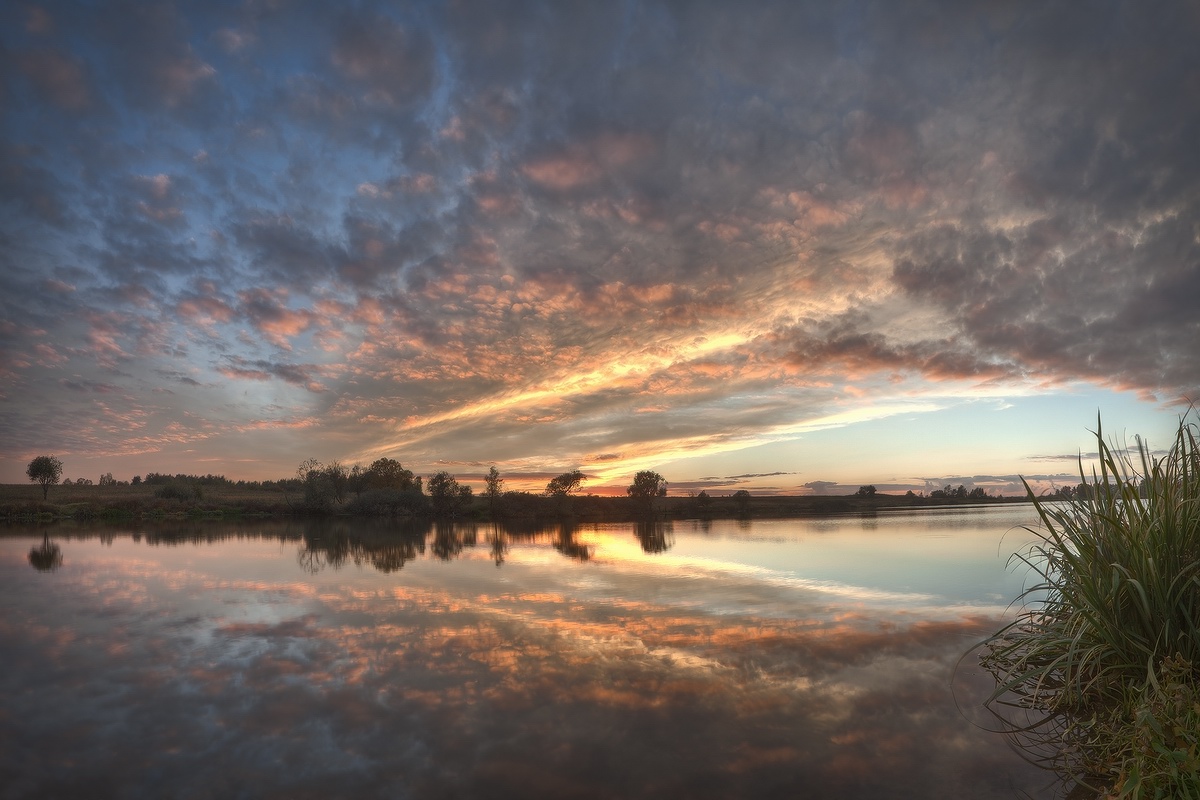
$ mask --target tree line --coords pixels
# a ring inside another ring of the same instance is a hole
[[[366,467],[355,464],[348,468],[339,461],[323,463],[310,458],[298,465],[295,482],[284,487],[284,491],[295,490],[297,504],[310,511],[330,511],[341,508],[349,512],[389,516],[428,514],[438,518],[454,518],[466,512],[477,499],[471,486],[461,483],[449,471],[438,471],[424,480],[393,458],[380,458]],[[553,477],[539,496],[528,492],[506,490],[499,470],[493,464],[484,478],[484,490],[480,499],[491,517],[527,515],[531,512],[560,515],[569,513],[572,500],[588,477],[578,468]],[[643,511],[652,512],[654,499],[666,495],[668,483],[658,472],[643,470],[636,474],[625,492]]]
[[[100,485],[155,485],[155,496],[162,499],[202,500],[205,487],[233,487],[281,491],[287,506],[295,510],[316,513],[342,512],[383,516],[409,516],[426,515],[441,518],[456,518],[481,501],[491,517],[570,514],[574,497],[588,477],[578,468],[551,478],[541,494],[506,490],[497,466],[491,466],[484,480],[485,487],[481,497],[477,499],[471,486],[461,483],[448,471],[439,471],[423,479],[392,458],[380,458],[365,467],[356,463],[348,467],[338,460],[324,463],[310,457],[299,464],[294,477],[275,481],[232,481],[221,475],[193,475],[150,472],[127,483],[115,481],[110,472],[101,476]],[[668,483],[657,471],[639,470],[625,492],[641,512],[652,513],[655,499],[666,495]],[[30,481],[40,484],[45,501],[50,487],[59,484],[63,473],[63,462],[55,456],[36,456],[25,470]],[[81,478],[74,482],[62,481],[63,485],[92,485],[89,479]]]

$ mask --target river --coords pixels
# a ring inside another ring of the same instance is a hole
[[[1049,798],[1059,791],[1052,775],[1028,765],[998,734],[980,703],[993,684],[963,653],[1009,618],[1026,576],[1007,559],[1031,540],[1032,506],[1010,505],[811,519],[589,525],[511,530],[489,524],[400,527],[357,521],[248,521],[88,526],[8,526],[0,537],[0,790],[2,797],[770,798]]]

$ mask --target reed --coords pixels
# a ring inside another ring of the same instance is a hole
[[[1181,798],[1200,800],[1200,553],[1200,450],[1197,446],[1197,428],[1184,415],[1170,450],[1156,459],[1140,439],[1134,452],[1108,445],[1097,422],[1098,466],[1088,482],[1080,460],[1080,477],[1091,489],[1068,502],[1038,500],[1026,484],[1041,521],[1035,544],[1015,557],[1030,568],[1032,579],[1018,600],[1021,612],[1015,620],[984,642],[981,663],[996,677],[997,687],[987,703],[1007,722],[1007,731],[1037,758],[1107,798]]]

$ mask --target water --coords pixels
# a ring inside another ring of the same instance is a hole
[[[237,522],[94,528],[9,528],[0,542],[0,797],[672,797],[1005,798],[1054,796],[1053,777],[1026,764],[993,732],[979,702],[992,684],[962,653],[1001,624],[1025,577],[1006,568],[1007,557],[1031,538],[1017,526],[1035,521],[1028,505],[806,520],[584,526],[507,533],[488,524],[399,531],[370,523]]]

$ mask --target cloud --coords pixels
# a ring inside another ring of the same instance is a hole
[[[336,34],[331,57],[332,63],[341,74],[365,87],[364,99],[369,104],[390,107],[406,104],[421,97],[431,89],[434,75],[432,45],[423,34],[407,30],[385,16],[347,15],[342,21]]]
[[[48,437],[72,438],[70,409],[55,400],[60,378],[109,384],[134,395],[184,389],[160,423],[187,426],[186,411],[235,430],[272,416],[252,403],[301,386],[293,418],[325,420],[303,443],[327,459],[398,448],[424,464],[486,460],[535,471],[585,463],[617,482],[619,471],[782,441],[812,427],[931,397],[1058,391],[1082,383],[1139,396],[1149,408],[1200,395],[1197,317],[1197,109],[1177,98],[1195,95],[1197,19],[1186,3],[1168,3],[1153,17],[1121,3],[1102,16],[1057,6],[1014,12],[985,3],[893,5],[753,3],[735,12],[718,4],[639,4],[622,9],[514,4],[427,12],[382,2],[344,10],[306,1],[208,9],[193,3],[139,3],[92,9],[54,1],[8,11],[2,29],[8,115],[0,153],[0,309],[17,328],[5,336],[0,366],[29,400],[8,411],[18,429],[49,408]]]
[[[177,10],[166,4],[122,3],[102,14],[95,21],[111,49],[106,54],[109,66],[118,78],[128,100],[134,107],[164,109],[169,111],[194,112],[217,91],[217,70],[199,56],[187,38],[187,24]]]
[[[305,365],[273,362],[265,360],[248,360],[234,356],[230,356],[227,363],[218,367],[220,373],[231,379],[263,381],[279,378],[287,383],[305,388],[311,392],[318,393],[324,391],[325,387],[315,377],[316,369],[311,365]]]
[[[85,111],[94,104],[93,94],[84,64],[78,60],[55,50],[42,50],[20,54],[17,58],[20,68],[36,89],[56,105],[68,111]]]

